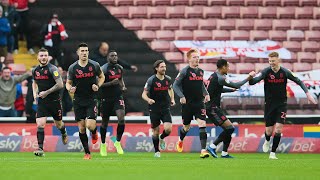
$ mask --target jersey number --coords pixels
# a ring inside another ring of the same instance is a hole
[[[281,118],[286,119],[286,113],[285,112],[281,112]]]

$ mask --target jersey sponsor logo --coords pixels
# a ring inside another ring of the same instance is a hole
[[[40,76],[40,72],[36,71],[35,70],[36,76]]]
[[[75,75],[77,79],[84,78],[93,77],[94,75],[94,73],[92,72],[88,72],[90,73],[84,73],[77,75],[78,74]]]
[[[89,66],[88,70],[89,68],[89,71],[92,71],[93,70],[92,66]]]
[[[122,70],[118,69],[118,73],[121,73],[121,71]]]
[[[270,73],[269,75],[270,79],[273,79],[271,80],[275,79],[275,76]]]
[[[165,86],[161,87],[154,87],[154,91],[166,91],[170,88],[168,86]]]
[[[283,78],[283,73],[280,73],[280,78]]]
[[[110,76],[109,74],[109,79],[116,79],[116,78],[120,79],[121,78],[121,74],[116,74],[118,75],[112,75]]]
[[[197,76],[195,73],[191,72],[190,71],[191,76],[189,76],[189,80],[191,81],[195,80],[199,80],[203,81],[203,76]]]
[[[115,72],[111,70],[109,70],[110,73],[113,77],[115,74]]]
[[[47,74],[48,70],[46,70],[45,69],[44,74]]]
[[[268,83],[284,83],[285,82],[284,79],[268,79]]]
[[[36,80],[45,80],[50,78],[46,75],[42,75],[39,73],[41,72],[35,71],[36,76],[33,78]]]
[[[169,83],[168,82],[167,80],[166,83],[167,87]]]
[[[154,83],[158,86],[156,87],[161,87],[161,83],[157,82]]]
[[[76,70],[79,75],[83,74],[82,70],[76,69]]]
[[[54,76],[58,77],[59,75],[58,71],[54,71],[53,74]]]

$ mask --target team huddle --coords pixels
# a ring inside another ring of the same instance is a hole
[[[271,159],[277,159],[275,153],[280,141],[283,126],[285,122],[287,107],[286,85],[288,78],[298,84],[305,92],[309,101],[315,104],[317,103],[301,80],[296,77],[290,70],[280,66],[279,54],[275,52],[269,53],[269,61],[270,67],[265,68],[258,74],[253,71],[249,73],[247,78],[239,82],[231,82],[225,78],[230,68],[227,60],[221,59],[217,61],[217,71],[210,76],[209,81],[205,86],[203,79],[204,71],[199,67],[200,53],[195,49],[190,49],[187,53],[188,65],[179,72],[174,82],[166,73],[166,65],[164,60],[158,60],[153,64],[154,74],[147,80],[141,97],[149,104],[151,127],[153,131],[152,139],[155,152],[154,157],[160,157],[160,150],[166,149],[165,137],[170,135],[172,128],[172,122],[170,107],[175,105],[174,93],[179,96],[182,107],[182,114],[183,126],[180,130],[176,148],[178,152],[182,152],[184,139],[190,129],[191,120],[196,120],[198,124],[201,150],[200,157],[205,158],[211,156],[218,158],[216,151],[218,144],[223,142],[223,149],[220,158],[233,158],[228,151],[234,129],[232,122],[228,119],[220,107],[221,94],[235,91],[248,82],[252,85],[264,80],[265,102],[265,113],[264,118],[266,122],[265,141],[263,145],[263,151],[268,153],[270,146],[270,140],[274,131],[272,147],[269,157]],[[98,139],[96,120],[99,107],[102,119],[100,130],[101,137],[100,152],[101,156],[107,156],[106,137],[108,123],[111,115],[114,111],[118,119],[117,136],[111,138],[118,154],[124,154],[120,141],[125,129],[125,105],[123,97],[123,92],[126,88],[123,78],[123,68],[118,63],[117,51],[110,51],[107,57],[108,62],[101,67],[98,63],[88,58],[89,53],[88,44],[82,43],[78,46],[77,52],[79,59],[69,67],[66,85],[66,89],[75,96],[73,101],[75,117],[79,130],[79,136],[85,152],[84,159],[91,159],[86,128],[91,132],[92,144],[97,143]],[[38,55],[39,65],[31,71],[34,79],[33,88],[34,101],[38,103],[37,116],[37,136],[39,148],[33,153],[37,156],[44,156],[44,129],[48,115],[52,116],[56,127],[60,130],[63,144],[67,144],[68,140],[66,129],[62,120],[62,114],[61,99],[58,91],[64,87],[62,79],[56,66],[49,63],[48,59],[49,55],[47,49],[40,49]],[[207,147],[206,116],[217,126],[220,126],[223,130],[213,143]],[[165,130],[160,134],[160,125],[162,121]]]

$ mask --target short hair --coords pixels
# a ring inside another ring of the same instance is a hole
[[[187,58],[190,58],[191,54],[194,53],[198,53],[200,52],[196,49],[190,49],[187,53]]]
[[[88,47],[88,44],[87,44],[83,42],[78,45],[78,49],[81,47]]]
[[[217,68],[219,69],[223,67],[224,66],[228,65],[228,61],[224,59],[219,59],[216,64]]]
[[[12,70],[13,69],[7,66],[6,66],[4,67],[3,67],[1,71],[3,71],[7,69],[9,69],[11,72]]]
[[[40,48],[38,52],[38,53],[43,52],[47,52],[49,51],[45,48]]]
[[[272,57],[279,57],[279,53],[277,52],[272,52],[267,56]]]
[[[156,75],[157,72],[156,68],[158,68],[161,63],[165,63],[165,61],[163,60],[159,60],[155,61],[153,65],[154,72]]]

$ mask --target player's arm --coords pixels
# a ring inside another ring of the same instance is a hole
[[[34,100],[36,100],[38,96],[38,87],[37,83],[33,80],[32,85],[33,96]]]
[[[181,98],[185,98],[184,97],[182,86],[182,80],[185,78],[186,74],[185,70],[183,69],[177,76],[173,84],[173,89],[176,94]]]
[[[73,82],[73,77],[74,79],[73,74],[73,66],[70,66],[68,70],[66,85],[66,89],[71,93],[75,93],[76,89],[77,88],[72,86]]]
[[[122,67],[120,67],[121,69],[121,78],[119,80],[119,84],[121,88],[122,91],[125,91],[127,89],[124,82],[123,76],[124,72]]]
[[[265,78],[266,74],[266,72],[268,68],[265,68],[265,69],[261,71],[261,72],[258,76],[253,78],[249,80],[249,85],[253,85],[259,82]]]
[[[252,79],[255,74],[255,72],[250,72],[248,77],[247,78],[243,80],[238,82],[234,82],[226,80],[226,78],[225,77],[220,75],[219,73],[218,75],[218,80],[219,84],[225,86],[238,89],[239,88],[251,79]]]
[[[146,103],[147,101],[149,105],[151,105],[155,103],[155,101],[148,96],[148,95],[150,91],[153,78],[151,76],[147,81],[144,87],[144,89],[142,95],[142,99],[146,101]]]
[[[97,83],[98,87],[101,87],[105,80],[105,76],[103,72],[102,74],[102,71],[100,67],[99,66],[100,71],[97,72],[99,72],[98,75],[99,73],[98,78],[98,82]]]
[[[32,72],[30,70],[25,73],[19,76],[14,76],[13,78],[16,83],[19,83],[25,80],[29,77],[32,76]]]
[[[171,106],[174,106],[175,104],[174,93],[171,82],[171,77],[168,76],[170,81],[170,85],[168,91],[168,93],[170,97]]]
[[[222,93],[226,93],[235,92],[237,90],[235,89],[227,88],[223,88],[222,91]]]
[[[294,82],[300,86],[306,94],[309,101],[310,101],[315,104],[317,104],[316,100],[313,97],[308,90],[308,89],[305,85],[297,76],[293,74],[290,70],[283,68],[285,71],[288,79],[292,80]]]
[[[47,90],[39,93],[39,97],[44,98],[48,95],[63,88],[63,86],[64,88],[63,81],[60,74],[59,73],[57,68],[56,67],[52,69],[50,67],[49,71],[50,70],[54,80],[55,80],[56,84],[54,86]]]

